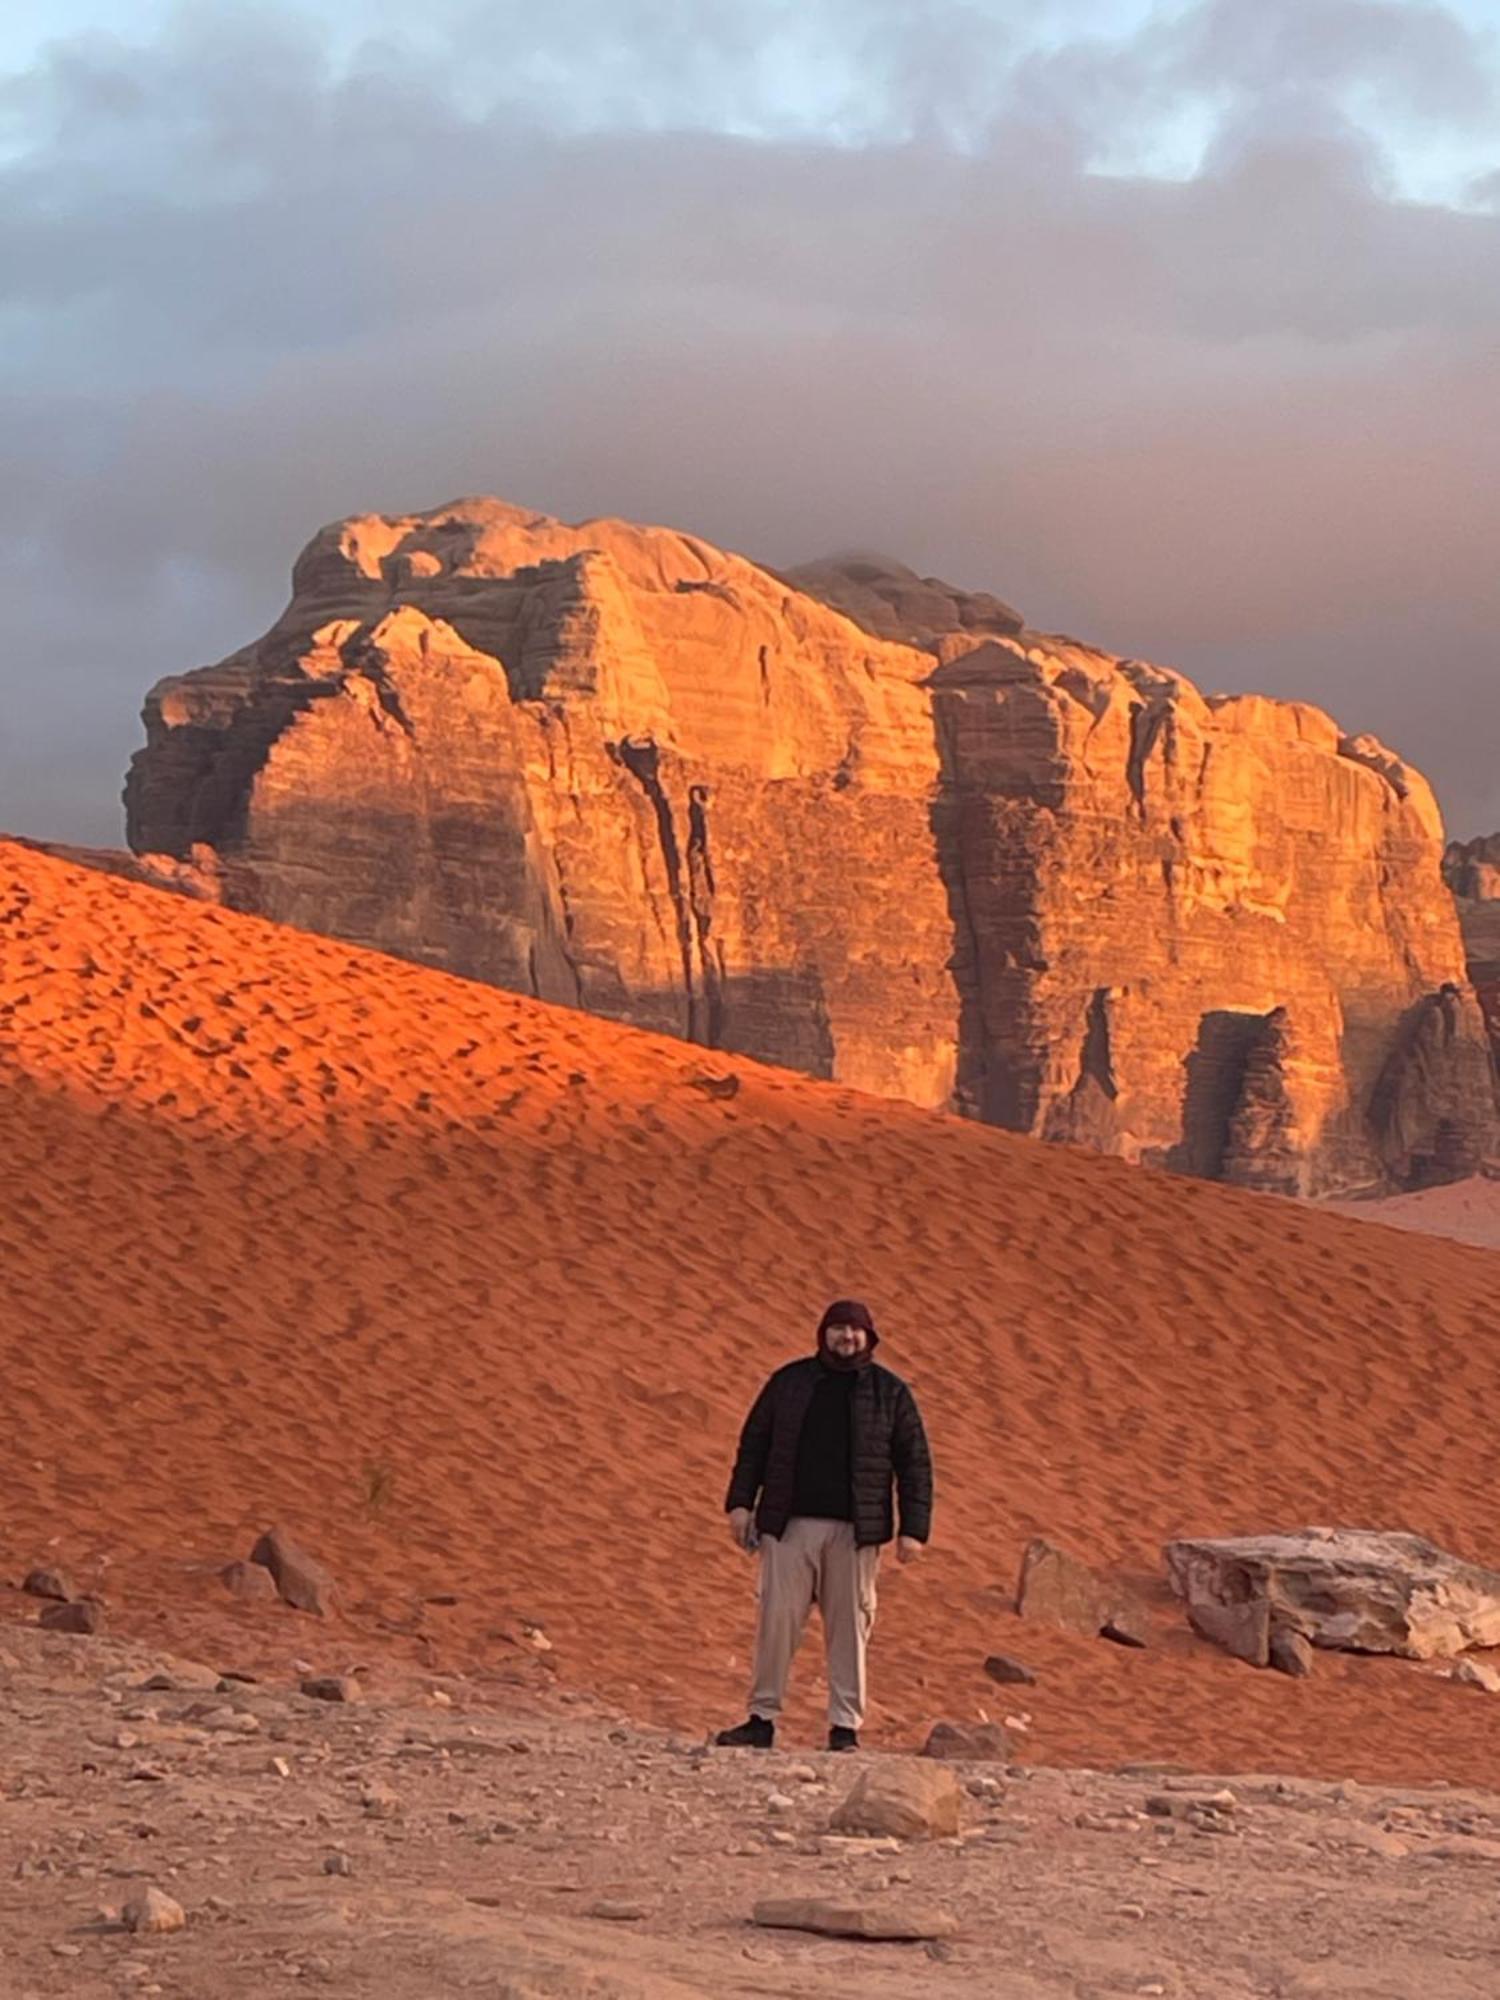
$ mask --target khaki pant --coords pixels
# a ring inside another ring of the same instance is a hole
[[[792,1663],[813,1602],[819,1605],[824,1633],[831,1726],[859,1729],[863,1722],[866,1702],[866,1651],[876,1612],[876,1580],[880,1552],[878,1546],[857,1547],[851,1522],[795,1516],[780,1537],[763,1537],[760,1546],[759,1602],[750,1714],[772,1720],[780,1713]]]

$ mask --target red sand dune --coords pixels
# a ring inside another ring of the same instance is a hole
[[[408,1659],[454,1670],[504,1666],[515,1650],[495,1635],[521,1614],[546,1624],[561,1679],[694,1729],[741,1713],[752,1569],[729,1547],[719,1506],[745,1402],[769,1366],[803,1347],[828,1296],[868,1296],[927,1412],[940,1476],[936,1544],[920,1567],[883,1570],[872,1736],[907,1742],[934,1716],[1005,1712],[979,1662],[1003,1648],[1037,1666],[1028,1754],[1044,1761],[1173,1760],[1191,1765],[1500,1780],[1500,1704],[1405,1663],[1327,1658],[1303,1685],[1241,1667],[1191,1638],[1163,1601],[1158,1645],[1139,1654],[1017,1623],[1008,1600],[1024,1540],[1042,1531],[1101,1561],[1153,1575],[1165,1536],[1317,1521],[1413,1526],[1474,1558],[1500,1560],[1495,1254],[1132,1168],[769,1071],[0,846],[0,1143],[4,1159],[0,1568],[53,1558],[102,1583],[116,1627],[251,1663]],[[300,1532],[346,1582],[350,1608],[333,1624],[232,1603],[214,1572],[274,1518]],[[820,1677],[809,1646],[789,1734],[813,1739]],[[711,1096],[699,1079],[733,1074],[737,1095]]]

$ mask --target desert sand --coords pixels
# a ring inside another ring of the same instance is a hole
[[[284,1677],[290,1661],[536,1679],[691,1735],[742,1713],[753,1572],[729,1544],[719,1507],[742,1410],[769,1366],[803,1349],[829,1296],[863,1295],[886,1331],[882,1354],[919,1392],[938,1461],[936,1540],[923,1564],[883,1570],[870,1743],[913,1746],[933,1718],[1023,1713],[1025,1758],[1039,1766],[1161,1760],[1195,1769],[1500,1785],[1500,1703],[1406,1662],[1325,1656],[1307,1683],[1252,1671],[1192,1638],[1158,1580],[1164,1538],[1321,1521],[1416,1528],[1477,1561],[1500,1559],[1494,1456],[1496,1257],[1492,1252],[1147,1171],[802,1079],[166,895],[11,845],[0,847],[0,1086],[4,1573],[56,1561],[106,1600],[111,1634]],[[1152,1646],[1133,1652],[1017,1621],[1010,1600],[1022,1544],[1037,1532],[1142,1582],[1157,1603]],[[331,1565],[345,1596],[333,1620],[235,1602],[217,1571],[280,1520]],[[785,1734],[794,1746],[820,1737],[820,1678],[810,1645]],[[1040,1675],[1035,1688],[997,1690],[980,1669],[995,1650],[1021,1655]],[[0,1611],[29,1620],[36,1603],[8,1593]]]
[[[1360,1201],[1328,1203],[1329,1209],[1386,1226],[1428,1233],[1487,1248],[1500,1250],[1500,1180],[1481,1175],[1415,1192]]]

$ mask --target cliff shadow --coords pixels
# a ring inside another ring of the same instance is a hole
[[[1384,1168],[1398,1186],[1408,1190],[1454,1182],[1475,1175],[1494,1157],[1500,1138],[1500,1080],[1484,1014],[1478,1006],[1467,1006],[1463,989],[1450,982],[1422,996],[1402,1014],[1369,1095],[1367,1123]]]
[[[1034,855],[1010,823],[1018,805],[986,784],[986,728],[994,727],[996,674],[979,652],[939,665],[925,682],[932,701],[932,737],[938,753],[938,781],[927,818],[953,935],[948,965],[959,1007],[952,1107],[959,1115],[1024,1133],[1033,1130],[1039,1081],[1024,1060],[1027,979],[1041,964],[1034,903]]]
[[[1265,1016],[1256,1012],[1221,1009],[1207,1012],[1200,1019],[1197,1043],[1184,1059],[1184,1084],[1179,1141],[1166,1152],[1163,1164],[1171,1171],[1211,1180],[1222,1179],[1232,1120],[1242,1095],[1249,1058],[1265,1028]]]

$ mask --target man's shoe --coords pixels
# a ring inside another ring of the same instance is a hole
[[[832,1752],[849,1752],[858,1750],[859,1745],[857,1732],[853,1728],[837,1725],[830,1728],[828,1740],[828,1749]]]
[[[765,1750],[774,1748],[774,1723],[768,1719],[752,1715],[745,1722],[737,1726],[720,1731],[714,1740],[721,1747],[742,1747]]]

